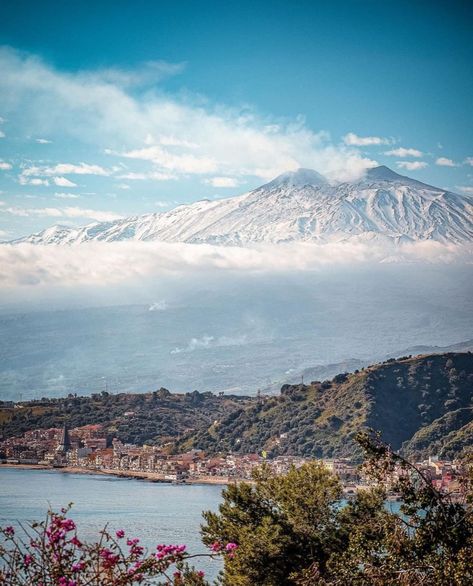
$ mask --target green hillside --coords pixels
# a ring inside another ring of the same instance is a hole
[[[392,359],[349,374],[339,374],[330,381],[314,381],[307,385],[283,385],[278,396],[256,397],[217,396],[209,393],[172,394],[165,389],[145,394],[100,394],[89,397],[69,396],[63,399],[46,399],[24,403],[14,408],[0,407],[0,437],[19,435],[30,429],[60,427],[66,418],[70,427],[98,423],[103,424],[109,436],[133,443],[169,443],[172,450],[199,448],[211,453],[224,452],[250,453],[265,450],[272,456],[285,454],[316,457],[353,456],[358,448],[354,439],[358,431],[366,427],[381,431],[384,440],[411,456],[439,455],[451,457],[473,444],[473,353],[438,354]]]
[[[225,396],[217,396],[211,393],[200,393],[196,391],[184,394],[173,394],[162,388],[152,393],[138,394],[123,393],[115,395],[103,393],[85,397],[70,396],[59,399],[45,399],[23,403],[13,409],[0,406],[0,437],[18,436],[31,429],[61,427],[66,419],[70,428],[91,424],[102,424],[110,437],[116,437],[125,442],[140,444],[144,443],[155,444],[172,441],[184,434],[206,427],[217,418],[246,404],[248,400],[243,397]]]
[[[206,429],[189,435],[180,445],[187,447],[197,447],[212,451],[251,452],[265,450],[273,455],[284,454],[319,457],[352,456],[357,449],[354,437],[361,428],[368,427],[381,431],[384,439],[397,449],[402,447],[412,455],[438,452],[453,455],[472,443],[472,421],[473,357],[472,353],[448,353],[448,354],[401,358],[373,366],[352,374],[339,374],[331,381],[313,382],[309,385],[283,385],[280,396],[262,399],[228,414]]]

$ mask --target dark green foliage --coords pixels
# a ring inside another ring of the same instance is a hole
[[[440,586],[467,586],[473,583],[473,567],[470,563],[473,555],[473,501],[471,469],[466,462],[463,490],[455,499],[436,491],[422,473],[379,441],[378,437],[366,433],[357,437],[367,457],[363,468],[373,481],[373,487],[359,492],[353,501],[347,504],[340,503],[341,491],[339,481],[322,466],[313,462],[291,471],[285,476],[273,477],[267,467],[255,471],[253,486],[247,483],[229,486],[223,493],[223,501],[217,513],[204,513],[203,539],[205,544],[235,542],[239,545],[234,557],[226,558],[222,582],[224,586],[313,586],[317,585],[382,586],[434,584]],[[385,505],[387,487],[400,493],[403,503],[400,513],[392,513]],[[400,480],[391,481],[394,468],[401,468],[404,472]]]
[[[269,469],[263,466],[255,475],[256,486],[247,484],[231,485],[223,491],[224,502],[219,508],[219,513],[205,512],[204,517],[207,523],[203,530],[203,542],[209,546],[214,542],[236,542],[239,546],[235,559],[226,565],[224,584],[229,586],[272,585],[286,584],[288,576],[306,565],[308,552],[325,563],[329,552],[338,542],[336,519],[332,513],[332,506],[341,496],[341,485],[321,464],[311,463],[298,470],[293,469],[284,477],[271,476]]]
[[[359,373],[337,375],[331,382],[315,382],[308,385],[283,385],[280,396],[264,398],[261,403],[251,403],[219,420],[218,424],[189,435],[181,444],[211,451],[259,452],[264,449],[272,456],[283,454],[314,457],[353,456],[360,453],[354,438],[357,432],[370,427],[380,430],[383,438],[396,449],[403,447],[412,456],[438,453],[452,457],[473,442],[472,425],[473,355],[469,353],[451,353],[393,360],[364,369]],[[455,418],[452,413],[462,413]]]
[[[46,399],[24,403],[20,409],[0,410],[0,437],[18,436],[31,429],[61,427],[66,418],[70,428],[91,424],[103,424],[107,433],[124,441],[138,444],[171,441],[183,434],[203,427],[207,428],[214,420],[237,409],[248,400],[232,396],[218,397],[210,393],[171,394],[168,390],[162,388],[155,392],[144,394],[125,394],[111,395],[107,393],[96,394],[91,397],[70,397],[62,399]]]

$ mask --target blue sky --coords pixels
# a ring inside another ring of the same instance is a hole
[[[227,197],[253,188],[280,172],[299,166],[309,166],[336,179],[349,179],[361,173],[376,162],[433,184],[464,193],[473,193],[473,30],[473,10],[470,2],[336,1],[288,2],[161,2],[157,1],[31,2],[18,1],[3,4],[0,27],[0,237],[7,240],[57,223],[77,224],[166,209],[201,198]]]

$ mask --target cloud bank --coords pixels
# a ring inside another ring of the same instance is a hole
[[[337,267],[386,263],[471,263],[473,246],[459,246],[429,241],[418,242],[397,246],[385,241],[355,241],[325,244],[301,243],[242,248],[236,247],[223,247],[201,244],[126,242],[104,243],[85,243],[78,246],[44,246],[27,244],[13,245],[6,244],[0,245],[0,287],[5,290],[21,287],[74,287],[79,285],[99,287],[114,284],[136,282],[141,279],[159,279],[167,276],[215,274],[225,274],[230,272],[259,273],[273,273],[293,271],[313,271]]]

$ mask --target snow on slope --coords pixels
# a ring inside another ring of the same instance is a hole
[[[370,169],[362,180],[351,183],[330,184],[325,178],[313,170],[303,169],[281,175],[269,183],[243,195],[216,201],[201,201],[188,205],[182,205],[168,212],[143,215],[110,222],[95,223],[79,228],[55,226],[36,234],[14,241],[40,244],[73,244],[91,241],[111,241],[134,240],[241,245],[259,243],[279,243],[295,241],[341,241],[354,237],[366,239],[386,237],[395,242],[427,240],[456,243],[472,242],[473,238],[473,202],[471,198],[443,190],[400,175],[385,166]]]

